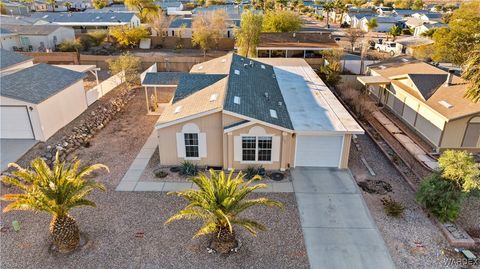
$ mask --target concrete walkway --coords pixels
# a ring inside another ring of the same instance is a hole
[[[156,135],[156,130],[149,137],[144,145],[132,163],[117,187],[115,191],[162,191],[166,192],[173,191],[180,191],[196,187],[190,182],[171,182],[155,180],[156,181],[140,181],[140,177],[147,166],[150,159],[154,153],[158,146],[158,141]],[[257,192],[293,192],[293,185],[291,181],[286,181],[284,182],[270,182],[267,184],[267,188],[254,191]]]
[[[31,139],[0,139],[0,160],[1,164],[0,167],[0,171],[5,171],[8,167],[8,163],[15,162],[19,159],[35,145],[39,141]]]
[[[395,268],[387,248],[371,216],[360,192],[349,171],[330,168],[311,168],[301,167],[292,170],[293,183],[298,205],[309,260],[310,268],[347,269],[351,268],[360,269],[380,268],[384,269]]]

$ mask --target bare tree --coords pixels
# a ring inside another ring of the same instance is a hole
[[[227,17],[225,10],[216,10],[218,11],[201,13],[193,19],[192,26],[192,41],[193,45],[198,45],[202,49],[204,53],[204,58],[206,55],[206,51],[212,48],[212,46],[216,45],[220,39],[224,37],[226,32],[227,27],[225,19]]]
[[[160,37],[165,37],[168,30],[168,28],[172,20],[169,16],[167,16],[164,12],[160,11],[157,15],[153,17],[149,24],[152,29],[155,30]]]
[[[358,40],[364,37],[364,32],[359,29],[352,28],[348,28],[348,29],[346,32],[346,38],[349,43],[350,43],[352,51],[353,53],[356,44]]]

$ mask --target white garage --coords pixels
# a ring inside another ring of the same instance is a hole
[[[45,64],[38,64],[2,75],[1,79],[0,100],[1,127],[0,134],[0,139],[32,139],[45,141],[59,130],[86,110],[87,105],[83,81],[85,74],[58,67]]]
[[[299,135],[297,137],[295,157],[295,166],[320,167],[339,167],[340,165],[342,154],[343,136],[329,136]]]
[[[34,134],[27,106],[0,106],[0,123],[1,127],[0,132],[0,138],[5,139],[34,139]]]

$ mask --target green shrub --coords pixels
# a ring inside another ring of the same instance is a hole
[[[455,221],[457,218],[465,196],[452,182],[444,180],[438,172],[424,179],[421,183],[420,187],[416,195],[416,199],[419,204],[426,208],[442,222],[451,221]]]
[[[247,167],[243,172],[245,174],[245,178],[249,180],[253,178],[253,177],[257,175],[262,176],[266,175],[265,174],[265,169],[261,166],[255,166],[251,165]]]
[[[390,197],[381,199],[381,201],[384,207],[384,210],[387,215],[387,216],[398,217],[402,214],[405,208],[402,203],[398,202],[394,200],[389,196]]]
[[[103,44],[105,40],[106,36],[107,38],[108,32],[105,30],[99,30],[88,33],[88,34],[91,38],[93,42],[94,46],[98,46]]]
[[[94,46],[96,46],[96,40],[91,36],[87,34],[88,35],[82,35],[79,39],[79,41],[81,45],[84,50],[87,50]]]
[[[82,46],[81,45],[78,41],[74,40],[64,40],[58,45],[58,49],[62,52],[76,52],[81,49]]]
[[[196,176],[198,172],[198,166],[195,164],[189,161],[185,161],[181,163],[180,168],[180,174],[186,176]]]

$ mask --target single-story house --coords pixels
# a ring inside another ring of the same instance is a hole
[[[382,7],[377,7],[376,9],[376,13],[382,16],[389,16],[393,14],[394,13],[394,9],[392,7],[380,6]]]
[[[469,83],[453,73],[413,58],[400,56],[369,66],[370,77],[359,77],[358,80],[366,86],[373,97],[383,104],[428,142],[429,142],[436,151],[442,151],[446,149],[455,149],[480,152],[480,104],[472,102],[463,96]]]
[[[397,54],[402,54],[413,55],[415,49],[419,46],[432,44],[435,42],[429,38],[413,36],[410,36],[402,38],[396,40]]]
[[[362,17],[367,16],[372,16],[376,14],[374,10],[372,9],[365,9],[367,8],[358,9],[354,8],[356,9],[349,9],[349,11],[343,15],[342,23],[346,23],[352,27],[355,28],[359,28],[356,24]]]
[[[182,11],[184,7],[182,2],[178,1],[157,1],[155,2],[162,10],[166,11],[167,15],[173,15],[175,12]]]
[[[449,26],[447,24],[439,23],[425,23],[427,24],[423,24],[414,28],[414,36],[418,37],[422,36],[422,34],[432,29],[445,28]]]
[[[167,35],[168,36],[174,37],[191,38],[193,33],[192,28],[192,18],[178,17],[171,22],[168,28]],[[240,25],[240,20],[226,20],[227,28],[225,33],[223,37],[233,39],[234,37],[234,29]]]
[[[174,78],[157,73],[148,74],[144,77],[160,87],[176,84],[174,96],[160,116],[155,126],[158,135],[160,166],[173,166],[187,160],[203,166],[220,167],[227,169],[243,169],[250,165],[261,165],[269,170],[283,170],[298,166],[335,167],[347,168],[351,138],[353,134],[363,134],[363,131],[330,90],[303,59],[250,59],[234,54],[229,54],[193,66],[189,73],[174,74]],[[157,74],[160,78],[165,77],[167,81],[155,80]]]
[[[443,18],[443,14],[442,13],[432,12],[418,12],[413,14],[412,13],[411,17],[419,19],[427,23],[435,23],[442,22]]]
[[[2,1],[3,6],[6,12],[5,14],[7,15],[16,16],[20,16],[27,15],[30,11],[29,7],[23,4],[18,2]]]
[[[57,25],[16,25],[2,24],[1,27],[2,31],[6,30],[17,35],[15,45],[5,46],[2,43],[2,47],[8,50],[38,51],[44,51],[48,49],[55,49],[58,44],[65,40],[75,40],[75,34],[73,29],[69,27],[64,27]]]
[[[370,20],[375,19],[376,19],[377,23],[377,27],[371,30],[370,31],[377,32],[389,32],[392,27],[396,25],[402,28],[405,26],[404,21],[402,18],[394,16],[366,16],[361,19],[359,23],[359,27],[362,31],[367,32],[369,31],[368,27],[367,24]]]
[[[1,120],[0,139],[32,139],[45,141],[56,132],[78,116],[87,108],[83,79],[86,74],[46,64],[38,64],[5,72],[2,69],[0,85],[0,110]],[[14,52],[2,51],[2,67],[5,55],[7,59]]]
[[[259,43],[256,48],[257,52],[257,57],[262,58],[321,58],[322,56],[321,52],[324,50],[339,49],[340,47],[333,38],[330,32],[296,32],[292,33],[261,33],[259,39]]]
[[[14,47],[19,46],[19,39],[17,34],[9,30],[4,28],[0,28],[0,48],[8,50],[12,50]]]
[[[130,27],[139,27],[141,23],[140,18],[133,12],[79,12],[63,13],[57,12],[59,13],[37,13],[31,16],[36,16],[38,20],[34,25],[43,25],[48,24],[72,27],[77,32],[86,33],[84,32],[93,31],[99,29],[107,29],[113,26],[121,26],[126,25]]]

